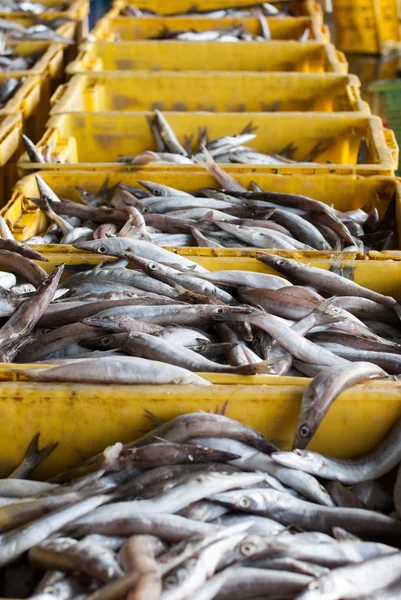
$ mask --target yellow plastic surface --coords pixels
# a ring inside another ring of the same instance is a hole
[[[23,132],[33,140],[38,140],[43,131],[44,123],[44,119],[40,119],[41,113],[39,105],[41,94],[41,82],[40,77],[35,75],[26,77],[15,94],[0,110],[0,115],[21,115],[23,124]],[[0,72],[0,86],[10,75]],[[23,79],[22,75],[14,76],[17,79]]]
[[[336,43],[342,51],[350,53],[376,54],[383,53],[389,50],[394,42],[401,42],[400,19],[400,8],[397,0],[332,0],[333,10],[333,16],[336,38]]]
[[[98,71],[102,72],[121,71],[155,70],[160,71],[170,70],[183,71],[242,71],[271,72],[275,71],[326,72],[347,73],[347,63],[343,54],[336,51],[333,45],[319,42],[272,41],[267,45],[260,42],[232,43],[210,42],[200,42],[194,43],[175,41],[160,42],[139,40],[134,42],[84,42],[76,60],[69,64],[65,72],[69,75],[90,71]]]
[[[297,148],[293,158],[299,161],[319,145],[321,151],[315,164],[299,163],[295,164],[254,166],[234,164],[222,164],[223,168],[232,173],[256,172],[299,173],[374,174],[391,175],[398,164],[398,147],[391,131],[383,129],[381,118],[355,113],[199,113],[171,112],[166,114],[169,123],[180,141],[190,134],[197,136],[199,127],[207,127],[210,139],[238,133],[251,122],[257,127],[257,137],[246,145],[265,153],[278,153],[293,143]],[[38,145],[41,152],[50,144],[52,148],[54,162],[50,165],[31,164],[25,154],[19,164],[21,176],[38,169],[54,168],[58,170],[85,169],[137,170],[137,167],[115,162],[120,155],[133,156],[145,150],[155,149],[155,143],[145,113],[72,113],[52,116],[47,124],[48,128]],[[147,170],[161,171],[170,170],[190,173],[204,170],[201,165],[159,165],[147,166]],[[367,151],[363,156],[363,164],[357,164],[358,153],[363,138],[366,142]]]
[[[13,186],[17,179],[17,160],[22,151],[21,144],[22,118],[20,114],[12,115],[4,114],[0,112],[0,207],[4,206],[8,200]]]
[[[382,216],[394,193],[397,200],[397,213],[399,239],[401,239],[401,203],[400,184],[398,179],[389,177],[371,177],[367,178],[355,176],[339,177],[335,175],[292,175],[252,174],[234,176],[248,189],[253,180],[266,190],[302,194],[329,204],[342,211],[365,207],[371,209],[376,208]],[[137,180],[150,180],[161,184],[191,192],[204,187],[218,187],[216,180],[206,172],[198,172],[191,175],[183,173],[141,171],[136,173],[118,172],[96,172],[90,171],[70,172],[42,171],[41,176],[59,197],[79,201],[75,186],[80,186],[95,194],[107,178],[110,186],[120,182],[134,186],[139,185]],[[23,241],[44,231],[47,225],[47,219],[43,211],[28,200],[39,196],[34,175],[30,175],[17,182],[13,196],[1,214],[7,221],[17,239]],[[226,255],[229,250],[214,249],[213,253],[217,256]],[[200,253],[197,247],[193,252]],[[59,252],[60,246],[54,246]],[[249,255],[255,255],[255,249]],[[310,256],[307,252],[302,256]]]
[[[51,100],[52,108],[50,114],[72,112],[143,111],[158,109],[165,111],[259,112],[309,111],[324,112],[353,111],[370,112],[369,105],[361,100],[359,90],[359,79],[353,75],[339,75],[332,73],[319,74],[279,73],[219,73],[169,72],[158,73],[137,71],[134,75],[120,73],[112,76],[96,74],[75,76],[66,84],[58,88]]]
[[[0,440],[0,476],[7,476],[21,459],[30,440],[36,432],[40,431],[42,444],[58,440],[59,447],[38,471],[39,476],[50,476],[70,465],[79,464],[82,454],[91,455],[102,450],[104,446],[119,441],[128,442],[150,428],[145,408],[164,420],[185,413],[199,410],[216,411],[228,402],[226,415],[255,427],[283,449],[290,449],[303,391],[309,380],[304,378],[266,376],[240,376],[208,373],[203,376],[216,384],[213,388],[186,386],[131,386],[75,384],[37,384],[23,381],[24,377],[17,373],[19,368],[33,368],[33,365],[1,364],[0,369],[0,417],[5,425]],[[353,457],[372,449],[390,427],[401,415],[401,383],[393,381],[374,381],[356,386],[341,395],[332,406],[310,445],[311,449],[339,457]],[[401,279],[401,262],[364,261],[354,261],[355,281],[383,293],[399,294]],[[261,272],[273,272],[266,265],[232,250],[230,258],[214,258],[212,249],[204,249],[204,256],[193,259],[212,270],[229,269],[257,270]],[[60,253],[48,254],[51,262],[41,264],[48,270],[64,261],[70,264],[85,260],[81,254]],[[317,258],[308,261],[310,265],[328,268],[331,262]],[[91,260],[101,261],[103,256],[90,255]]]
[[[207,17],[165,17],[143,18],[120,17],[112,18],[107,15],[97,22],[91,34],[96,40],[113,41],[121,41],[144,40],[157,37],[163,29],[167,28],[171,31],[187,31],[194,30],[201,31],[224,28],[242,24],[246,32],[256,35],[261,35],[261,27],[260,22],[256,17],[242,18],[225,17],[211,20]],[[274,17],[266,19],[271,35],[272,40],[299,40],[306,30],[309,30],[308,40],[324,41],[328,42],[330,37],[328,28],[320,23],[315,19],[308,17],[287,17],[281,18]]]
[[[88,30],[88,19],[90,3],[90,0],[72,0],[69,4],[68,10],[62,11],[44,12],[39,15],[41,19],[53,19],[59,17],[66,17],[74,20],[77,24],[77,29],[74,25],[74,32],[75,38],[78,43],[87,36]],[[12,13],[12,15],[6,12],[0,11],[0,18],[6,19],[9,18],[18,18],[23,19],[27,18],[27,13],[22,11]],[[40,3],[50,8],[61,4],[60,0],[44,0]]]
[[[134,5],[141,9],[147,9],[166,16],[176,13],[183,12],[193,9],[194,5],[193,0],[163,0],[115,0],[113,4],[113,11],[120,12],[125,5]],[[286,7],[291,15],[296,16],[312,16],[321,20],[323,19],[323,14],[320,4],[314,0],[295,0],[294,2],[286,3]],[[245,7],[250,5],[249,0],[202,0],[199,10],[216,10],[229,7]]]

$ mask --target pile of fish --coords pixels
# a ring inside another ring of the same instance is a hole
[[[29,0],[0,0],[0,12],[11,14],[15,12],[24,12],[34,14],[61,12],[68,10],[71,2],[62,2],[59,4],[47,5],[36,2],[32,2]]]
[[[239,133],[232,135],[226,135],[210,141],[207,127],[198,129],[198,139],[194,145],[194,135],[186,136],[181,144],[164,115],[156,109],[153,116],[146,115],[154,140],[155,150],[145,150],[133,156],[125,156],[119,155],[116,162],[141,166],[152,164],[169,164],[182,165],[205,164],[206,168],[218,163],[237,163],[249,165],[283,165],[303,163],[315,164],[314,160],[329,149],[330,141],[319,141],[304,155],[294,161],[294,156],[298,149],[296,144],[292,142],[277,152],[268,154],[260,152],[245,144],[255,139],[257,127],[251,122]],[[364,138],[362,138],[358,155],[357,164],[368,162],[370,158],[366,156],[367,146]],[[44,163],[52,162],[52,153],[46,158],[37,151],[29,154],[32,161]]]
[[[177,17],[180,16],[191,16],[195,15],[212,18],[235,17],[247,17],[258,16],[260,13],[266,17],[283,17],[291,15],[291,3],[286,0],[284,2],[266,3],[268,2],[257,3],[241,6],[229,5],[225,8],[211,9],[203,9],[194,4],[187,11],[160,14],[153,10],[142,8],[138,2],[138,6],[131,4],[122,8],[121,13],[124,16],[138,17],[155,16]],[[277,8],[277,3],[280,7],[280,9]]]
[[[361,209],[340,212],[321,202],[301,195],[264,191],[256,185],[251,193],[215,164],[211,164],[210,171],[224,190],[205,188],[193,194],[149,181],[139,180],[140,188],[123,184],[109,187],[107,181],[96,194],[82,188],[76,188],[81,202],[60,199],[40,176],[36,176],[41,198],[31,200],[45,211],[50,221],[48,229],[42,234],[28,239],[29,244],[67,244],[95,239],[112,238],[118,239],[129,238],[149,241],[159,246],[181,247],[192,246],[223,248],[247,248],[251,247],[296,250],[343,250],[350,251],[379,250],[397,248],[395,221],[395,204],[391,201],[381,221],[376,208],[367,212]],[[9,229],[2,230],[2,237],[13,237]],[[39,158],[33,145],[27,147]]]
[[[275,154],[267,154],[261,153],[250,147],[243,145],[256,138],[256,129],[251,122],[238,134],[221,137],[213,140],[209,140],[207,128],[199,129],[197,142],[194,148],[193,136],[186,137],[184,145],[180,143],[164,115],[156,109],[153,117],[147,117],[154,140],[156,151],[144,151],[134,156],[123,156],[117,161],[128,164],[143,165],[152,163],[159,164],[197,164],[206,158],[221,163],[237,163],[255,165],[276,165],[300,162],[310,162],[327,148],[319,143],[305,156],[297,162],[292,158],[297,148],[292,144]]]
[[[54,31],[63,24],[71,20],[63,17],[52,20],[40,20],[40,22],[34,25],[27,27],[13,21],[4,19],[0,19],[0,35],[3,37],[1,41],[3,48],[7,40],[36,41],[52,41],[62,43],[68,45],[73,45],[75,42]]]
[[[200,31],[195,28],[187,30],[172,30],[165,26],[161,30],[160,34],[148,39],[163,40],[196,41],[206,42],[205,41],[231,42],[246,41],[268,41],[272,38],[268,22],[264,16],[259,16],[260,28],[260,35],[250,34],[242,24],[233,24],[224,28],[212,28]],[[303,42],[308,40],[310,33],[309,28],[306,28],[298,40]]]
[[[116,443],[75,468],[69,469],[48,483],[28,479],[34,468],[55,450],[57,443],[38,449],[38,434],[32,441],[23,460],[9,478],[0,480],[1,506],[0,563],[5,573],[2,596],[15,597],[22,574],[31,579],[28,597],[36,600],[79,599],[104,600],[127,598],[131,600],[226,600],[268,598],[307,600],[398,600],[401,596],[401,567],[400,476],[392,490],[375,480],[401,463],[400,422],[395,425],[375,450],[359,459],[340,461],[309,452],[279,452],[276,446],[253,428],[221,415],[197,412],[161,422],[151,431],[128,444]],[[21,558],[18,567],[10,564]]]
[[[172,253],[147,241],[123,238],[104,238],[73,244],[80,250],[119,258],[115,263],[103,262],[93,267],[84,264],[60,284],[63,265],[57,266],[49,277],[37,261],[46,260],[35,248],[9,239],[0,239],[0,266],[12,272],[1,274],[2,297],[0,315],[5,320],[0,332],[0,362],[37,363],[35,368],[21,369],[24,376],[36,381],[66,381],[84,383],[211,385],[209,381],[195,373],[214,373],[306,376],[313,378],[305,389],[294,442],[295,448],[304,448],[315,433],[330,407],[342,392],[361,382],[401,374],[400,305],[395,299],[356,284],[351,273],[337,272],[340,264],[328,271],[275,255],[263,254],[258,258],[276,274],[234,270],[210,271],[184,256]],[[130,262],[136,269],[127,268]]]
[[[7,47],[3,44],[0,44],[0,72],[9,71],[22,71],[31,69],[40,58],[43,53],[42,49],[35,52],[29,55],[20,55],[13,46]]]

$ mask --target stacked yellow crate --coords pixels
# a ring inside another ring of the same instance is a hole
[[[391,199],[396,197],[398,216],[400,209],[400,185],[393,176],[398,160],[398,149],[393,136],[360,98],[358,78],[347,74],[347,61],[330,43],[319,7],[311,0],[289,2],[290,17],[267,19],[272,41],[231,43],[148,40],[165,25],[172,29],[192,27],[201,30],[241,21],[248,32],[256,33],[258,24],[254,18],[208,20],[206,16],[170,16],[191,8],[193,0],[143,0],[134,4],[142,11],[153,10],[162,16],[126,16],[127,1],[118,0],[109,14],[101,20],[66,71],[71,79],[54,94],[47,130],[36,147],[46,155],[51,148],[52,161],[48,164],[30,163],[24,155],[19,164],[21,179],[17,184],[12,198],[2,213],[16,238],[24,241],[43,232],[47,225],[47,215],[28,199],[37,197],[36,170],[59,197],[78,201],[76,186],[95,193],[107,180],[110,186],[119,182],[134,186],[144,179],[188,191],[216,186],[216,180],[198,165],[147,166],[143,169],[117,162],[118,154],[132,155],[155,147],[146,118],[154,108],[161,108],[180,141],[206,125],[211,137],[236,134],[252,119],[260,135],[250,143],[261,152],[276,152],[295,140],[297,147],[295,158],[306,154],[318,143],[325,142],[316,164],[251,165],[222,164],[223,168],[248,189],[252,180],[266,190],[306,195],[342,210],[368,207],[383,215]],[[183,386],[113,387],[113,409],[108,402],[111,392],[100,385],[52,385],[52,394],[58,409],[45,426],[40,410],[29,425],[46,431],[48,425],[66,449],[72,442],[72,431],[64,424],[65,404],[73,401],[77,417],[87,424],[93,401],[99,403],[101,413],[110,424],[107,442],[127,438],[125,422],[116,419],[116,407],[130,418],[130,435],[140,424],[138,405],[163,409],[165,417],[197,409],[216,408],[216,403],[230,399],[229,414],[251,424],[288,446],[306,379],[265,376],[245,377],[222,375],[210,377],[215,382],[214,393],[189,390]],[[372,446],[399,414],[401,399],[394,385],[369,383],[343,395],[328,415],[310,447],[338,456],[353,456]],[[270,268],[255,259],[258,249],[234,250],[200,248],[173,248],[176,253],[188,255],[211,270],[232,268],[269,272]],[[395,261],[384,271],[382,255],[353,253],[356,282],[386,294],[394,294],[399,279],[401,262]],[[12,411],[7,397],[19,392],[34,403],[39,394],[46,396],[48,386],[15,381],[15,366],[2,370],[4,395],[0,390],[0,406]],[[62,262],[97,264],[100,257],[60,245],[40,248],[50,259],[47,269]],[[105,443],[104,427],[90,426],[90,449],[75,426],[75,441],[92,452]],[[334,253],[296,252],[296,259],[327,269]],[[379,388],[385,408],[376,419],[369,419]],[[225,6],[228,0],[203,0],[202,10]],[[358,152],[363,141],[366,145],[366,155],[358,162]],[[340,427],[346,410],[349,425],[346,432]],[[245,7],[250,0],[235,1],[228,4]],[[77,458],[66,454],[70,465]]]
[[[20,135],[21,131],[36,142],[43,133],[48,118],[50,97],[64,79],[64,66],[76,56],[76,44],[87,34],[88,26],[89,0],[73,0],[66,11],[53,11],[52,7],[61,4],[53,0],[44,0],[43,4],[49,7],[49,11],[41,13],[39,17],[25,10],[9,12],[0,8],[0,19],[26,27],[32,26],[41,21],[58,19],[60,23],[55,30],[58,34],[74,43],[70,45],[47,41],[9,41],[6,46],[22,56],[29,56],[37,54],[38,58],[33,66],[28,70],[8,70],[3,67],[0,71],[0,85],[11,77],[23,81],[15,94],[0,110],[1,125],[0,130],[1,147],[0,172],[0,206],[4,205],[10,196],[13,185],[18,177],[16,164],[23,151]]]

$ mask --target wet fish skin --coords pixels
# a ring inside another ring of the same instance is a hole
[[[0,565],[3,566],[11,562],[35,545],[41,542],[45,539],[52,533],[57,531],[63,527],[69,522],[86,514],[109,500],[109,496],[101,495],[85,499],[75,503],[74,505],[55,511],[36,520],[29,524],[18,527],[7,533],[0,535],[1,544],[0,549]]]
[[[277,257],[267,254],[258,256],[258,260],[260,260],[269,266],[286,275],[300,283],[306,283],[329,295],[341,295],[360,296],[374,301],[384,305],[398,312],[400,307],[394,298],[377,293],[333,273],[321,269],[305,266],[294,260],[282,257]]]
[[[99,329],[96,327],[92,327],[83,323],[75,323],[55,329],[43,335],[32,343],[27,346],[19,353],[18,360],[21,362],[34,362],[39,360],[46,356],[50,355],[59,350],[66,347],[72,343],[94,338],[99,335]]]
[[[393,584],[400,578],[401,560],[401,551],[391,555],[374,558],[358,565],[352,565],[338,568],[321,577],[311,584],[304,593],[299,596],[299,600],[317,600],[323,598],[329,600],[333,600],[357,598],[364,594],[371,594]]]
[[[47,277],[47,273],[42,267],[31,260],[31,259],[9,250],[0,250],[0,266],[10,270],[14,274],[18,275],[34,285],[39,286]]]
[[[106,239],[96,240],[85,242],[80,242],[73,244],[75,248],[83,250],[96,252],[101,254],[119,256],[124,256],[127,252],[131,252],[141,257],[168,263],[171,259],[171,253],[148,242],[123,238],[108,238]],[[208,272],[205,268],[181,255],[175,254],[174,261],[178,263],[191,268],[197,271],[204,272]]]
[[[122,576],[123,572],[116,559],[113,552],[106,548],[89,542],[84,540],[78,541],[71,538],[61,537],[62,538],[49,539],[44,541],[30,549],[29,554],[29,560],[38,567],[50,569],[59,569],[65,571],[76,571],[83,572],[96,579],[106,582]]]
[[[401,523],[395,519],[369,511],[364,510],[322,506],[305,501],[272,489],[260,488],[261,489],[242,490],[227,492],[210,496],[211,499],[245,512],[258,514],[276,519],[284,525],[297,525],[308,531],[318,530],[323,532],[330,533],[333,526],[341,526],[352,533],[369,537],[374,536],[382,538],[400,537],[401,529]]]
[[[212,385],[210,382],[187,370],[175,366],[134,357],[122,356],[109,356],[104,358],[86,359],[78,359],[71,362],[67,361],[67,364],[46,369],[29,370],[29,371],[20,370],[28,379],[36,381],[65,381],[81,383],[104,383],[137,384],[141,383],[158,384],[170,383],[171,384]]]
[[[49,259],[44,255],[28,245],[13,239],[8,239],[0,238],[0,249],[5,250],[19,254],[24,257],[31,259],[36,260],[43,262],[49,262]]]
[[[23,336],[29,334],[38,322],[41,316],[50,304],[52,300],[64,268],[63,264],[55,268],[50,276],[44,280],[32,297],[24,302],[9,319],[0,331],[0,353],[4,359],[12,360],[13,356],[18,352],[18,348],[12,348],[13,344]]]
[[[282,597],[295,597],[294,595],[301,591],[311,582],[312,578],[306,575],[274,570],[264,570],[241,566],[233,568],[232,573],[215,598],[218,600],[234,600],[243,598],[245,593],[249,597],[257,598],[257,595],[265,593],[266,589],[274,590]]]

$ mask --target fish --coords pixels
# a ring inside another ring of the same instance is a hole
[[[27,371],[22,370],[18,371],[34,381],[75,381],[79,383],[96,383],[143,384],[172,384],[211,385],[211,383],[186,369],[156,361],[146,360],[138,357],[118,356],[109,356],[92,359],[79,359],[72,362],[67,361],[67,364],[46,369],[34,369]]]
[[[383,369],[367,362],[353,362],[352,364],[337,366],[326,369],[317,375],[307,387],[302,396],[301,408],[296,428],[293,445],[293,449],[297,448],[304,449],[312,438],[328,410],[333,402],[339,394],[349,387],[362,382],[368,379],[379,378],[386,378],[387,374]]]

